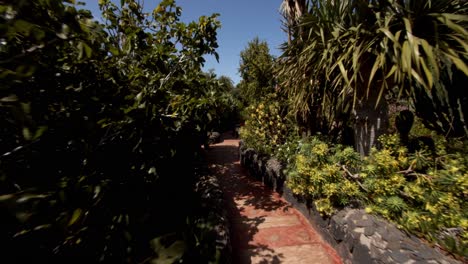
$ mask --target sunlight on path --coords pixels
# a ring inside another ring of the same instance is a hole
[[[224,193],[226,205],[231,226],[231,236],[233,252],[233,263],[284,263],[299,264],[304,263],[337,264],[342,263],[336,252],[326,243],[322,239],[303,216],[287,202],[276,193],[264,187],[261,182],[256,181],[252,178],[247,176],[247,172],[242,168],[239,162],[238,148],[239,140],[230,138],[228,134],[224,134],[224,142],[211,146],[207,153],[207,157],[211,170],[217,175]]]

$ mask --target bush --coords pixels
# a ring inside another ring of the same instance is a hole
[[[359,159],[359,155],[351,148],[338,145],[332,147],[315,137],[307,141],[300,144],[298,153],[295,157],[292,167],[288,167],[288,173],[287,182],[293,193],[313,200],[319,212],[329,215],[333,213],[336,209],[347,205],[352,201],[361,196],[360,187],[355,181],[349,179],[342,171],[342,166],[355,167]]]
[[[132,0],[113,1],[107,0],[98,1],[106,24],[101,24],[92,18],[90,11],[78,9],[72,0],[38,0],[34,1],[2,1],[0,5],[1,40],[0,51],[0,173],[0,215],[5,221],[1,229],[1,244],[5,245],[5,262],[24,263],[33,258],[36,262],[123,263],[139,263],[153,254],[148,243],[155,236],[183,229],[188,208],[185,199],[190,196],[195,157],[200,147],[199,141],[192,138],[208,130],[232,103],[216,82],[201,71],[205,54],[216,54],[216,31],[219,25],[215,15],[188,24],[178,21],[182,10],[171,0],[162,1],[149,17],[143,11],[140,1]],[[171,216],[160,215],[161,210]]]
[[[284,144],[289,133],[287,120],[281,109],[281,103],[276,94],[270,94],[263,100],[248,107],[247,112],[248,116],[243,127],[240,130],[240,136],[247,146],[256,149],[261,154],[272,155],[275,151],[278,145]]]
[[[352,148],[328,144],[316,137],[301,142],[298,152],[288,166],[288,185],[294,193],[313,200],[318,211],[329,216],[345,205],[354,205],[356,200],[366,207],[366,211],[379,214],[407,230],[439,244],[451,252],[467,257],[468,229],[468,159],[467,152],[461,152],[460,146],[466,145],[458,140],[451,143],[456,149],[448,148],[447,141],[440,138],[435,143],[435,152],[423,148],[411,153],[401,143],[397,134],[383,136],[379,139],[382,146],[379,150],[373,149],[368,157],[362,159]]]

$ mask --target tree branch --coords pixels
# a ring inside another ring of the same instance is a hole
[[[364,187],[360,181],[359,182],[360,176],[357,174],[353,174],[347,169],[345,165],[342,165],[341,168],[345,171],[346,175],[354,181],[366,192],[368,192],[368,189]],[[342,175],[346,180],[346,177],[343,173]]]

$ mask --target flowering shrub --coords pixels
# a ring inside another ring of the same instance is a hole
[[[367,212],[379,214],[395,223],[400,227],[422,236],[428,240],[439,244],[450,251],[466,257],[468,252],[468,202],[468,157],[460,152],[453,152],[454,147],[462,148],[466,145],[459,141],[449,142],[441,137],[435,143],[435,153],[424,148],[411,153],[400,144],[398,135],[387,135],[380,138],[382,148],[378,150],[374,148],[368,157],[362,159],[352,148],[328,144],[315,137],[305,142],[299,144],[299,150],[288,166],[288,185],[295,194],[300,195],[313,201],[318,211],[325,215],[332,215],[336,209],[357,201],[365,206]]]
[[[313,199],[318,211],[328,215],[333,213],[336,207],[341,207],[346,205],[357,197],[361,196],[359,185],[346,177],[341,168],[342,165],[351,166],[356,166],[360,156],[351,148],[338,145],[332,147],[316,138],[312,138],[309,142],[301,143],[299,151],[294,160],[292,166],[288,170],[288,183],[291,188],[293,193]]]
[[[276,94],[270,94],[263,100],[248,107],[247,112],[248,117],[245,122],[245,126],[241,128],[240,133],[241,138],[242,138],[247,146],[256,149],[259,153],[272,155],[277,147],[278,146],[284,143],[288,134],[288,129],[285,122],[285,118],[281,111],[281,106]]]
[[[449,251],[462,256],[468,256],[468,203],[468,156],[461,153],[468,153],[468,144],[460,140],[449,140],[424,128],[418,119],[408,138],[408,147],[401,142],[401,137],[397,134],[382,135],[379,139],[381,149],[373,148],[368,157],[363,158],[350,147],[330,144],[317,137],[299,140],[285,123],[286,118],[281,113],[281,104],[274,94],[264,100],[248,108],[248,118],[240,133],[247,146],[256,149],[259,153],[274,156],[286,164],[287,183],[293,193],[313,201],[318,211],[324,215],[331,215],[344,206],[356,205],[365,207],[367,212],[378,214],[396,223],[398,226],[438,244]]]

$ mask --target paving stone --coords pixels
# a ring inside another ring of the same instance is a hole
[[[240,167],[239,156],[235,151],[229,150],[230,145],[237,149],[238,141],[224,137],[224,142],[212,146],[206,157],[215,167],[218,172],[218,178],[230,213],[232,250],[234,258],[232,263],[308,263],[341,264],[342,262],[335,251],[327,244],[323,240],[302,215],[281,197],[274,194],[260,182],[246,176],[246,171]],[[266,172],[268,162],[252,150],[243,149],[242,162],[248,166],[252,172]],[[271,179],[262,178],[270,184]],[[322,220],[327,227],[329,222]]]
[[[366,213],[361,209],[343,209],[331,218],[322,218],[313,205],[307,207],[305,201],[297,199],[285,185],[280,188],[283,196],[309,218],[307,220],[295,209],[278,204],[278,202],[288,204],[279,196],[272,193],[265,185],[270,185],[277,189],[276,179],[280,174],[277,170],[273,170],[278,164],[259,155],[253,150],[242,147],[241,160],[252,174],[249,178],[245,170],[240,167],[237,150],[238,141],[226,139],[217,151],[217,144],[210,151],[208,156],[216,154],[217,161],[213,168],[220,172],[219,178],[226,199],[230,201],[226,207],[230,211],[231,229],[233,251],[237,257],[233,262],[238,263],[343,263],[338,257],[337,253],[317,235],[317,231],[312,228],[308,221],[312,222],[328,241],[333,244],[344,259],[344,263],[408,263],[434,263],[441,264],[457,262],[446,261],[446,257],[429,247],[413,236],[408,236],[386,221]],[[257,177],[260,181],[254,181],[252,177]]]
[[[249,246],[257,246],[268,245],[271,247],[278,247],[296,245],[315,243],[321,243],[322,241],[318,235],[307,231],[302,226],[298,226],[294,228],[288,227],[281,227],[260,229],[254,234],[252,238],[249,242]]]
[[[405,238],[401,241],[401,249],[413,251],[417,251],[420,247],[421,243],[420,241],[416,242],[413,239]]]
[[[401,248],[401,244],[400,241],[396,240],[389,240],[387,245],[387,249],[389,249],[393,251],[399,250]]]
[[[380,262],[383,263],[387,264],[391,263],[395,263],[396,264],[394,260],[391,257],[390,252],[387,252],[383,253],[380,257]]]
[[[263,218],[263,222],[258,225],[257,228],[259,229],[275,227],[281,227],[294,226],[301,225],[301,223],[298,218],[294,215],[289,215],[291,216],[268,216]]]
[[[260,249],[250,249],[242,252],[242,263],[250,263],[254,264],[259,263],[270,263],[293,264],[329,264],[336,263],[334,259],[328,254],[320,244],[309,244],[307,245],[291,246],[275,248],[271,250],[259,248]]]

